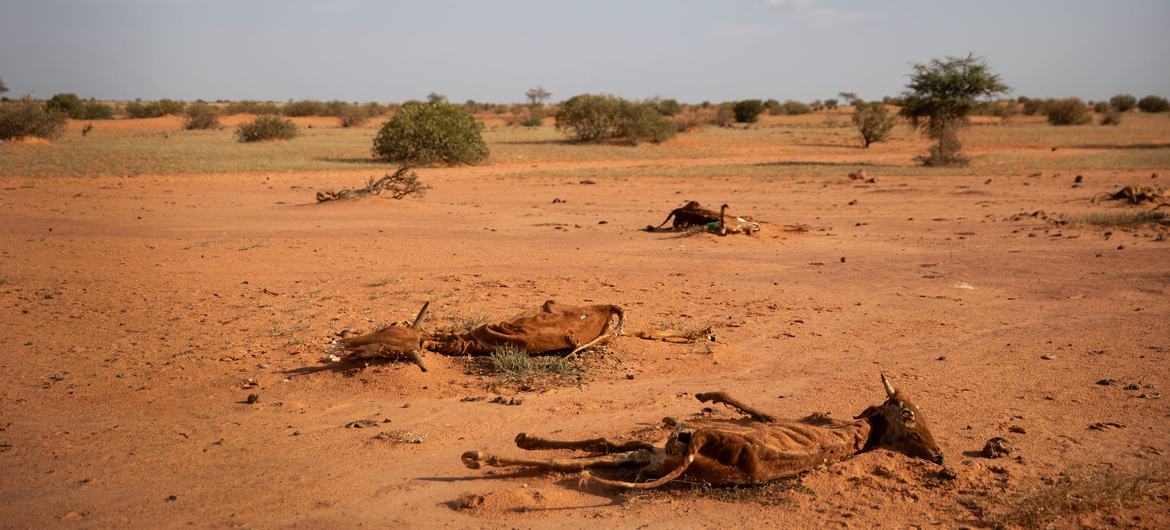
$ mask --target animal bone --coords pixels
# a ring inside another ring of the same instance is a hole
[[[1099,198],[1104,198],[1108,200],[1122,200],[1130,204],[1136,205],[1146,202],[1152,202],[1165,201],[1167,198],[1166,193],[1161,188],[1150,186],[1130,185],[1122,188],[1115,192],[1098,194],[1093,200],[1094,203]]]
[[[778,420],[721,392],[696,394],[698,400],[728,404],[750,417],[736,420],[697,419],[686,422],[665,421],[675,429],[663,443],[631,442],[616,444],[603,438],[575,441],[555,441],[538,438],[522,433],[516,437],[517,446],[525,450],[570,449],[582,450],[596,455],[587,458],[539,459],[503,457],[482,451],[468,451],[460,458],[468,468],[521,466],[554,471],[581,471],[583,481],[609,486],[641,489],[658,487],[683,476],[712,484],[755,484],[796,475],[822,465],[844,460],[858,453],[879,448],[886,448],[942,464],[943,456],[928,429],[923,414],[881,375],[887,398],[883,404],[869,407],[851,421],[836,420],[816,414],[797,420]],[[594,476],[590,470],[631,468],[637,476],[651,477],[648,482],[630,482]]]

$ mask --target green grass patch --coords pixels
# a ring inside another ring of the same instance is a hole
[[[563,356],[550,355],[533,357],[525,349],[512,346],[504,346],[496,349],[487,360],[487,372],[496,376],[499,384],[517,384],[531,386],[543,386],[551,384],[568,384],[580,371],[578,364],[573,360]]]

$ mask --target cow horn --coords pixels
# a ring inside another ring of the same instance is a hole
[[[894,388],[885,375],[886,374],[880,374],[881,380],[887,394],[889,398],[893,398],[896,392]]]
[[[430,301],[426,301],[420,309],[416,318],[411,326],[413,328],[418,328],[422,323],[425,319],[426,313],[429,307]]]

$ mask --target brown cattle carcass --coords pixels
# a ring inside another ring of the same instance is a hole
[[[397,359],[408,358],[426,372],[421,353],[426,350],[449,355],[489,355],[498,348],[512,346],[536,354],[565,351],[571,356],[585,349],[600,345],[619,335],[624,321],[624,312],[620,307],[606,304],[575,306],[548,300],[535,310],[519,314],[509,319],[485,324],[470,330],[435,334],[421,328],[429,302],[423,306],[412,324],[393,324],[364,335],[339,339],[337,343],[345,358],[361,359],[384,358]]]
[[[520,466],[563,472],[583,472],[582,478],[602,485],[630,488],[655,488],[682,477],[714,484],[754,484],[797,475],[820,465],[841,461],[863,451],[884,448],[943,464],[943,455],[929,431],[922,413],[889,383],[883,374],[881,380],[888,396],[884,404],[868,407],[851,421],[834,420],[820,414],[796,420],[779,420],[740,402],[722,392],[696,394],[699,401],[727,404],[748,416],[738,420],[699,419],[691,421],[665,420],[675,428],[662,445],[637,441],[615,444],[603,438],[577,441],[547,440],[521,433],[516,438],[516,445],[525,450],[576,449],[594,453],[591,457],[559,459],[536,459],[504,457],[480,451],[470,451],[462,454],[462,461],[468,468]],[[598,469],[627,469],[634,475],[651,479],[645,482],[630,482],[593,476],[589,471]]]

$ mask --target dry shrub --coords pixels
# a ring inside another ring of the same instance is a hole
[[[1072,221],[1098,226],[1123,227],[1135,227],[1150,223],[1157,223],[1163,221],[1167,215],[1161,210],[1145,210],[1141,211],[1132,211],[1097,213],[1089,213]]]
[[[271,140],[286,140],[294,138],[298,135],[299,131],[296,125],[290,120],[271,115],[259,116],[251,122],[239,125],[235,133],[237,140],[243,143]]]
[[[59,137],[64,129],[66,117],[64,113],[48,111],[39,103],[26,96],[19,101],[0,103],[0,140],[20,139],[26,137],[37,137],[49,139]]]
[[[185,112],[186,118],[183,127],[187,130],[200,130],[217,128],[219,125],[218,114],[212,106],[203,102],[197,102],[188,106]]]
[[[1045,113],[1050,124],[1056,126],[1082,125],[1090,122],[1092,118],[1091,114],[1091,110],[1083,101],[1078,98],[1073,97],[1062,99],[1049,101],[1045,106]]]
[[[1128,472],[1110,468],[1099,469],[1075,468],[1062,473],[1054,479],[1047,479],[1041,484],[1026,490],[994,500],[993,505],[977,507],[986,523],[999,527],[1011,525],[1033,528],[1046,526],[1064,517],[1106,509],[1127,507],[1145,499],[1163,495],[1170,480],[1164,471],[1147,470],[1136,472]]]

